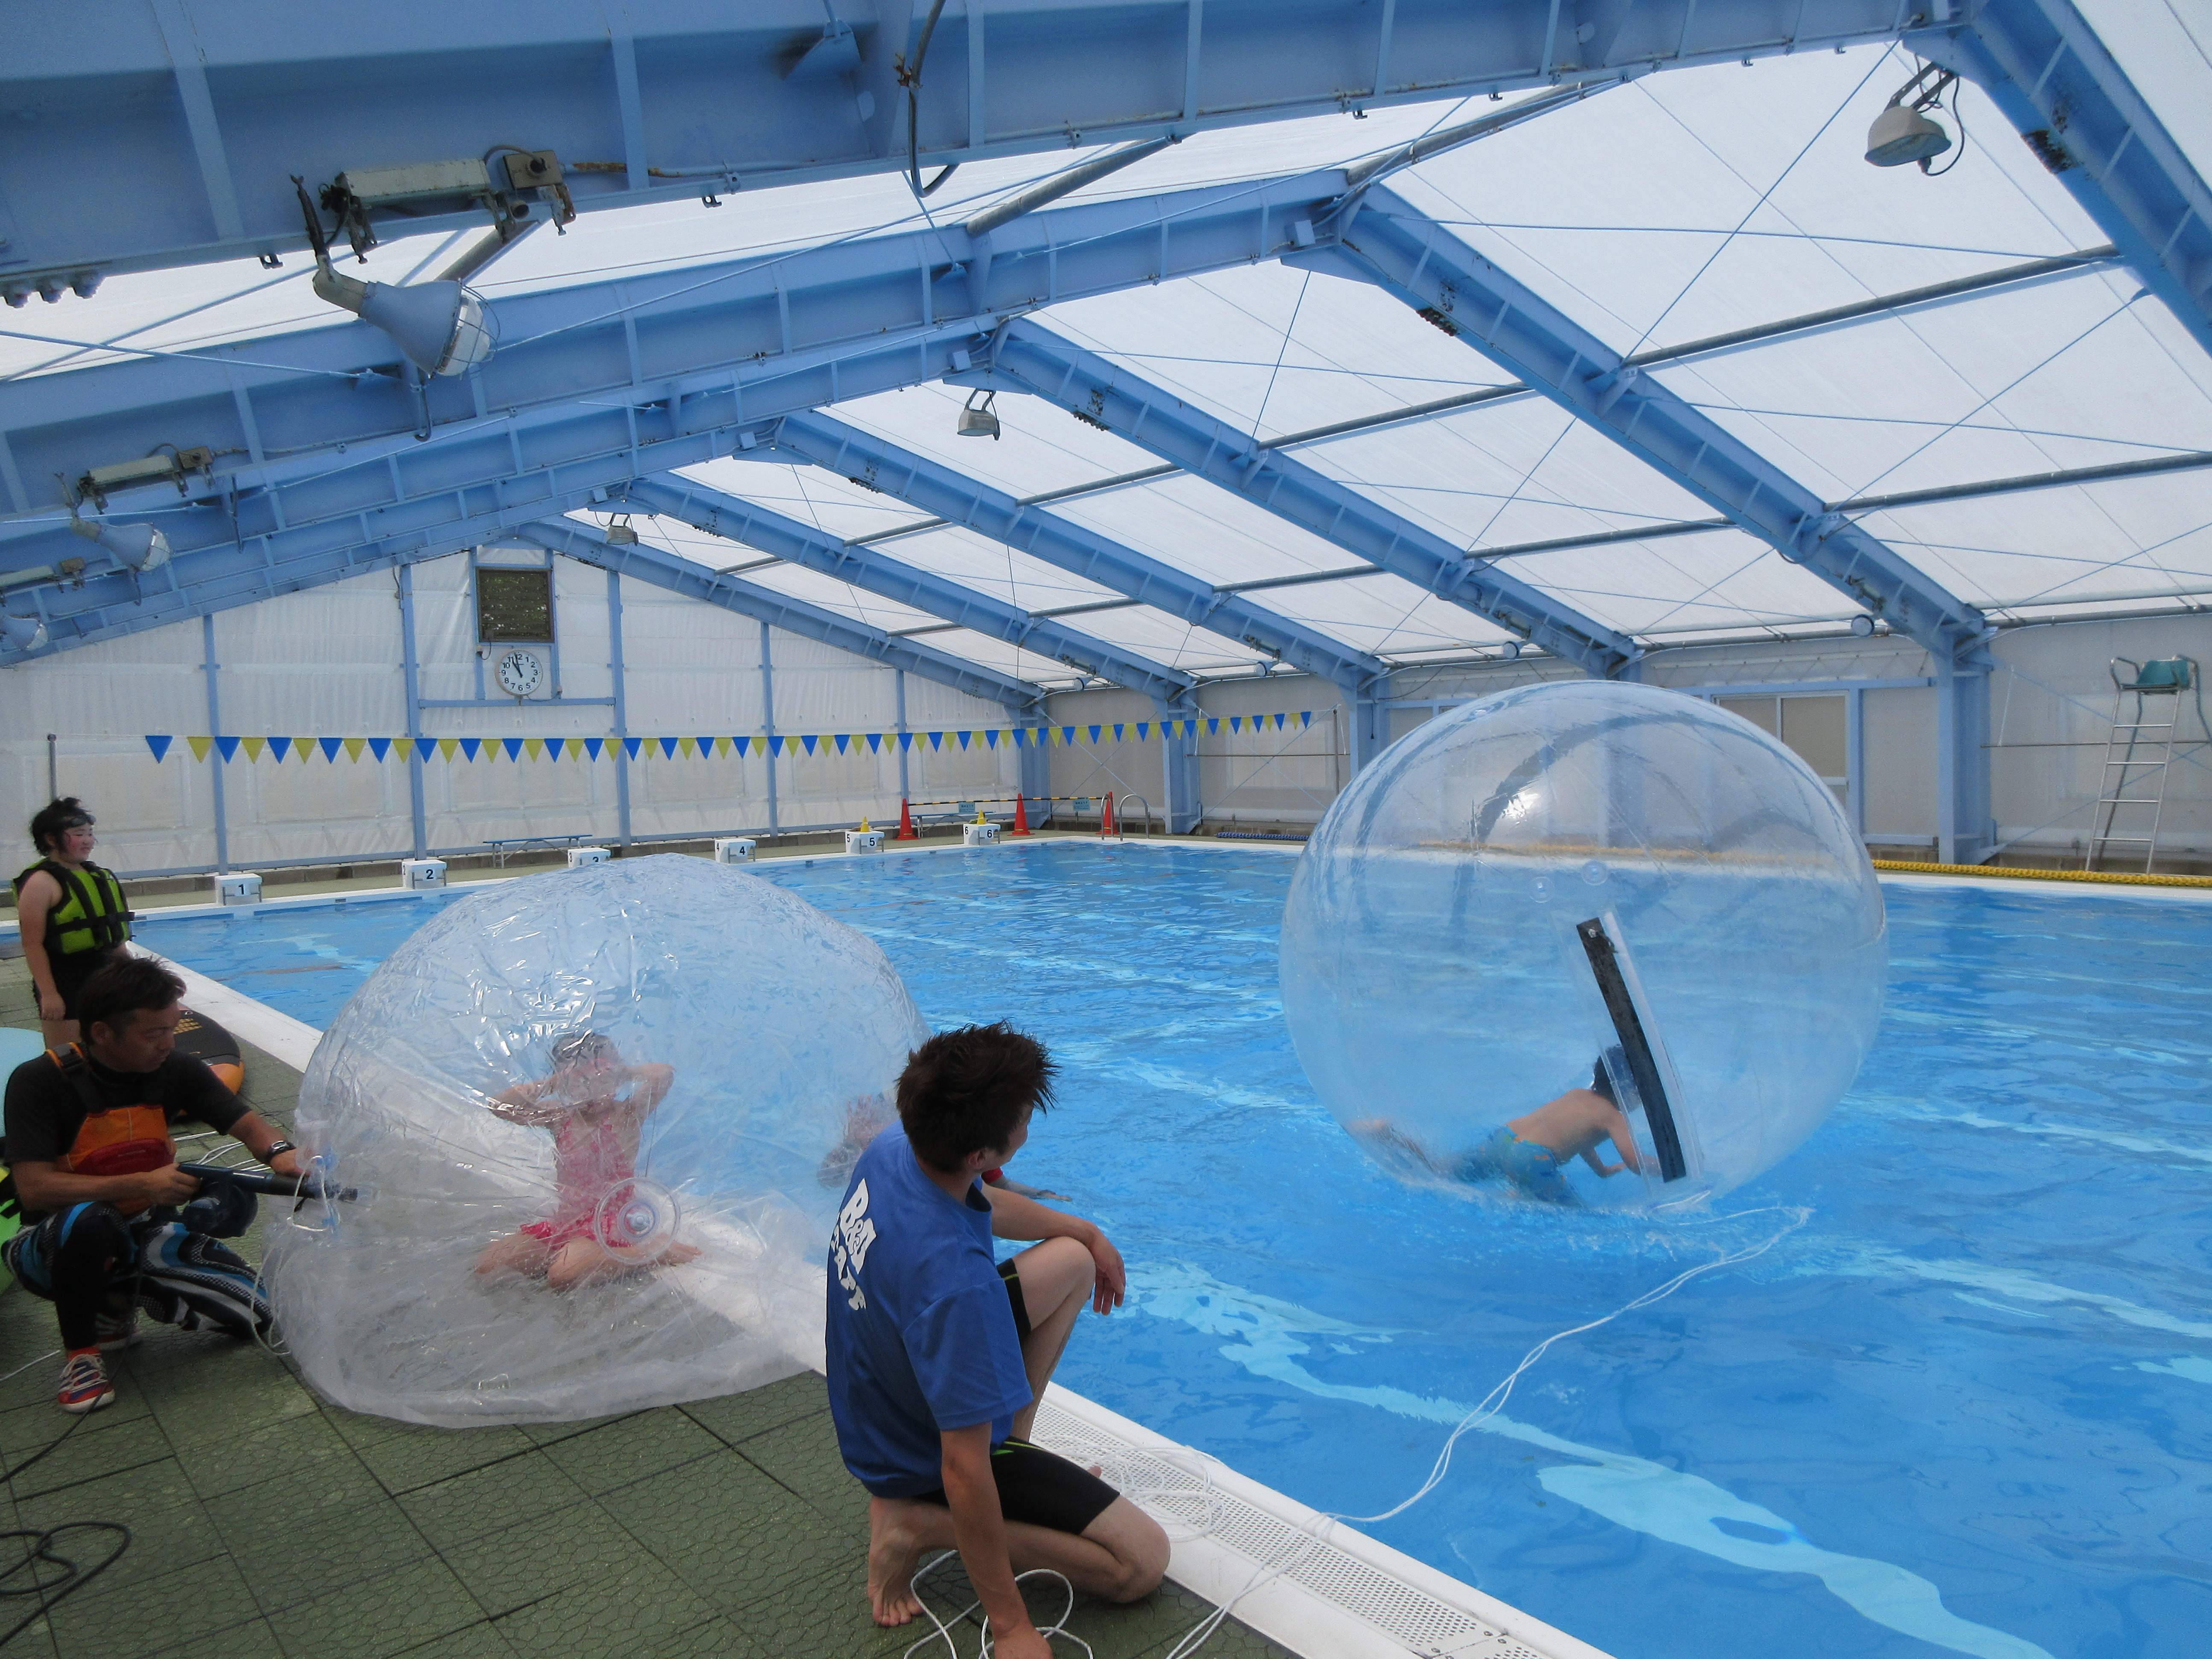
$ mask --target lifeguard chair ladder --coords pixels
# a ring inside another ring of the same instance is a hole
[[[2113,659],[2108,666],[2116,689],[2112,720],[2102,774],[2094,828],[2083,868],[2093,871],[2117,848],[2142,849],[2142,870],[2148,874],[2154,861],[2183,692],[2194,688],[2196,668],[2193,659],[2179,657],[2138,663],[2128,659]],[[2171,718],[2162,723],[2148,720],[2148,697],[2170,698]],[[2123,809],[2128,810],[2127,828],[2142,829],[2148,816],[2148,834],[2118,834]]]

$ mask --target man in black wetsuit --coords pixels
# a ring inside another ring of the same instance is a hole
[[[96,1411],[116,1397],[100,1354],[133,1341],[138,1310],[185,1330],[217,1329],[237,1337],[266,1334],[272,1316],[251,1267],[212,1237],[188,1227],[175,1209],[192,1199],[200,1183],[177,1168],[169,1115],[190,1116],[231,1135],[279,1175],[299,1172],[294,1146],[216,1079],[204,1062],[173,1051],[183,984],[155,961],[126,957],[101,968],[78,993],[85,1041],[22,1064],[8,1079],[5,1093],[6,1156],[24,1225],[0,1250],[23,1288],[54,1304],[65,1357],[58,1402],[65,1412]]]
[[[40,860],[20,872],[14,881],[21,939],[48,1048],[60,1050],[78,1037],[76,998],[83,985],[130,939],[129,913],[118,878],[91,861],[94,819],[76,798],[60,798],[43,808],[31,821],[30,832]]]

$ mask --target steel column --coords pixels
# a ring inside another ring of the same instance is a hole
[[[212,756],[211,776],[216,869],[228,872],[229,864],[224,769],[227,763],[219,749]],[[218,684],[219,664],[217,659],[215,620],[211,615],[203,617],[206,708],[210,736],[222,732]],[[50,793],[58,792],[57,787],[50,781]]]
[[[779,829],[778,800],[776,777],[777,746],[775,743],[774,689],[770,626],[764,619],[760,625],[760,671],[762,678],[763,734],[770,740],[767,746],[769,826],[772,836]]]
[[[425,798],[425,763],[421,751],[424,739],[422,725],[416,622],[411,566],[402,565],[398,573],[402,632],[404,688],[406,702],[406,729],[410,740],[409,774],[413,857],[428,857],[427,817]]]
[[[627,718],[626,674],[623,635],[623,611],[619,573],[610,568],[606,573],[609,621],[610,664],[613,697],[613,730],[616,744],[615,769],[619,845],[628,848],[633,838],[630,793],[629,758],[625,740],[629,734]]]

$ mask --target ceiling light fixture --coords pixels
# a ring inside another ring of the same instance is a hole
[[[94,542],[128,568],[141,573],[149,572],[166,563],[171,556],[171,547],[162,532],[148,524],[106,525],[73,516],[70,526],[77,534]]]
[[[1000,423],[994,410],[995,392],[979,390],[970,392],[958,419],[957,435],[967,437],[987,436],[997,441],[1001,435]]]
[[[1958,81],[1956,73],[1928,64],[1900,88],[1870,126],[1865,160],[1874,166],[1887,167],[1917,162],[1925,173],[1932,159],[1952,148],[1952,138],[1943,127],[1928,117],[1925,112],[1940,106],[1942,96]]]
[[[409,359],[428,375],[460,375],[490,355],[494,343],[481,301],[457,281],[434,281],[406,287],[358,281],[334,271],[319,216],[297,176],[294,179],[318,263],[312,285],[319,298],[358,315],[392,337]]]

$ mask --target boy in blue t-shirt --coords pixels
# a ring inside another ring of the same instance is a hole
[[[1008,1163],[1026,1141],[1030,1112],[1050,1106],[1054,1067],[1041,1044],[1001,1023],[938,1033],[913,1053],[896,1087],[900,1124],[885,1129],[858,1158],[832,1234],[826,1336],[830,1405],[845,1464],[870,1492],[869,1593],[878,1625],[903,1625],[921,1611],[911,1583],[923,1552],[957,1547],[983,1606],[1001,1659],[1044,1659],[1049,1649],[1028,1619],[1014,1575],[1038,1567],[1060,1571],[1079,1590],[1121,1602],[1141,1598],[1159,1583],[1170,1545],[1157,1523],[1091,1473],[1027,1441],[1039,1400],[1085,1304],[1104,1315],[1122,1301],[1127,1280],[1119,1254],[1096,1225],[980,1181],[981,1171]],[[1002,1265],[995,1262],[993,1237],[1042,1242]]]

